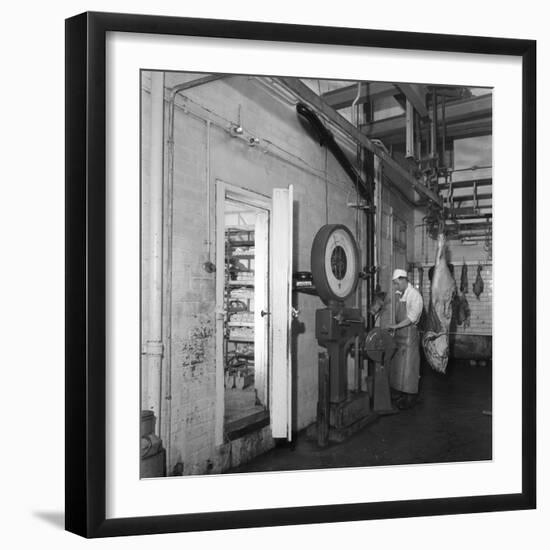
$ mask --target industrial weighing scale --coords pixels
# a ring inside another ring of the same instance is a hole
[[[389,332],[377,327],[365,335],[366,330],[360,307],[348,307],[345,302],[355,293],[359,276],[359,256],[357,244],[350,230],[344,225],[332,224],[323,226],[314,238],[311,254],[311,266],[313,282],[317,293],[328,307],[316,310],[316,337],[320,346],[324,347],[327,351],[319,354],[319,395],[316,424],[315,428],[318,444],[323,447],[328,441],[341,442],[383,413],[392,412],[389,385],[389,365],[395,349],[395,344]],[[362,391],[363,363],[367,356],[377,364],[366,391]],[[355,382],[349,385],[347,358],[350,353],[355,359]]]

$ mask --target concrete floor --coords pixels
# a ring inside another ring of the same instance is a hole
[[[492,377],[491,366],[472,366],[467,362],[450,363],[446,375],[441,375],[424,366],[420,390],[420,401],[415,408],[390,416],[381,417],[343,443],[330,445],[322,449],[318,448],[315,442],[307,439],[305,431],[300,432],[293,443],[278,447],[231,472],[278,471],[304,469],[446,462],[488,460],[492,459],[492,416],[486,413],[491,411],[492,401]]]

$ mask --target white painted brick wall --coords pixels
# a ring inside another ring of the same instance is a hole
[[[230,452],[225,445],[218,449],[214,445],[215,401],[215,274],[206,274],[201,265],[207,260],[206,189],[206,124],[176,109],[175,142],[173,268],[172,340],[172,450],[168,466],[170,472],[176,462],[184,462],[184,473],[205,473],[211,460],[215,472],[229,465],[241,463],[248,455],[267,449],[272,444],[268,430],[262,430],[261,435],[232,442]],[[325,222],[325,182],[323,176],[310,174],[231,137],[221,129],[211,126],[211,182],[217,178],[269,195],[274,187],[295,186],[295,270],[309,270],[311,245],[316,232]],[[262,138],[279,145],[319,170],[325,168],[325,151],[303,130],[293,107],[276,103],[252,82],[234,80],[215,82],[200,89],[190,91],[188,95],[218,115],[236,122],[240,104],[242,125]],[[303,428],[315,419],[317,396],[317,343],[314,336],[314,313],[322,304],[318,298],[298,294],[295,298],[307,331],[297,337],[295,347],[295,428]],[[355,213],[345,205],[353,186],[329,152],[328,159],[329,203],[329,223],[343,223],[354,229]],[[143,197],[147,196],[148,175],[146,171],[148,149],[144,146]],[[145,90],[143,121],[148,119],[148,94]],[[212,199],[211,216],[215,221],[215,205]],[[143,240],[144,259],[147,255],[147,241]]]

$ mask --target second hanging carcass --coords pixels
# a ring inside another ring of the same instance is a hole
[[[422,341],[424,352],[427,359],[432,368],[438,372],[445,373],[447,367],[449,354],[449,329],[453,312],[453,302],[456,291],[456,284],[448,265],[446,258],[446,241],[443,231],[438,236],[438,244],[433,274],[431,282],[430,299],[428,310],[427,324]]]
[[[454,312],[456,320],[457,325],[466,328],[470,327],[470,319],[471,313],[469,304],[466,297],[464,293],[457,292],[454,302]]]
[[[484,283],[481,274],[483,267],[480,263],[477,268],[477,276],[473,286],[473,291],[479,301],[479,297],[483,291],[484,289]]]
[[[464,260],[463,263],[461,272],[461,276],[460,291],[464,294],[468,292],[468,268]]]

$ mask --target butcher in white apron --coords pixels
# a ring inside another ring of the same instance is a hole
[[[394,332],[394,338],[398,348],[393,356],[390,373],[390,383],[392,394],[396,399],[396,404],[399,409],[408,409],[416,404],[420,374],[420,351],[419,346],[420,342],[417,326],[423,310],[423,300],[420,292],[409,283],[406,270],[396,269],[393,275],[393,283],[399,298],[397,302],[395,316],[396,323],[387,327]]]

